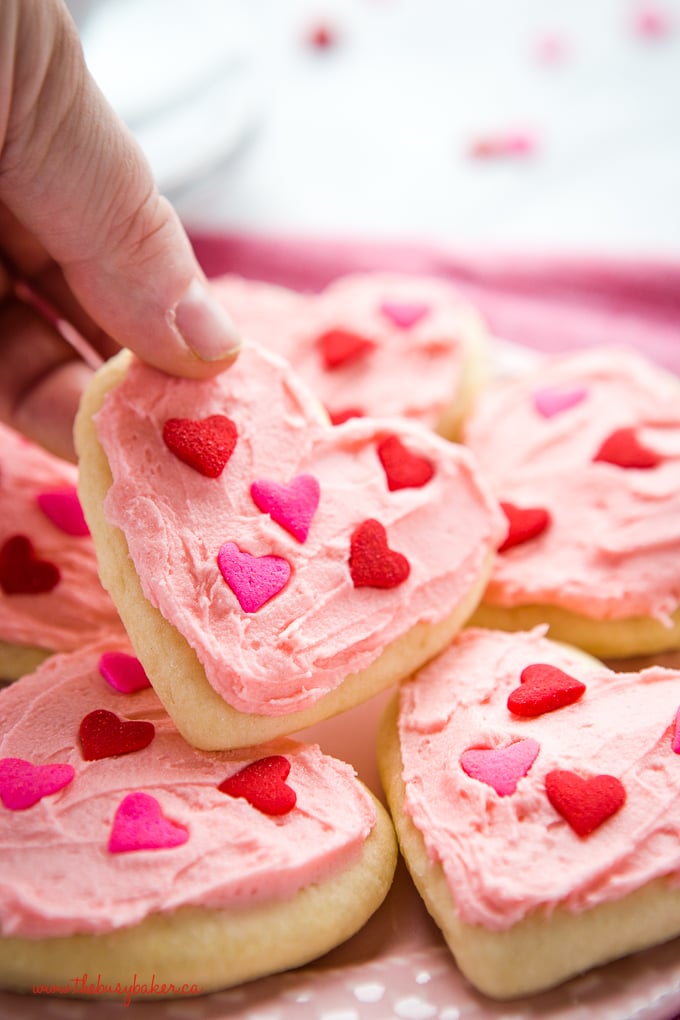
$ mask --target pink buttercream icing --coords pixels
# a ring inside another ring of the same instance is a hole
[[[232,706],[241,711],[275,716],[304,708],[377,659],[384,646],[421,621],[434,624],[449,614],[469,591],[505,528],[501,513],[480,478],[470,453],[419,426],[396,419],[358,419],[333,429],[318,416],[316,402],[285,362],[253,345],[245,348],[233,367],[208,383],[172,378],[134,360],[124,381],[108,394],[96,420],[97,433],[111,465],[113,481],[104,506],[109,521],[123,530],[146,597],[193,647],[213,688]],[[163,422],[170,417],[203,418],[220,412],[232,418],[239,438],[220,477],[209,479],[176,458],[162,441]],[[411,569],[406,581],[389,590],[354,586],[349,566],[351,532],[366,519],[377,519],[385,530],[390,549],[407,557]],[[287,485],[300,476],[311,476],[319,482],[319,497],[304,541],[257,506],[251,490],[253,481],[266,479]],[[390,492],[376,449],[381,437],[397,433],[408,450],[431,459],[435,475],[424,485]],[[245,586],[249,578],[257,582],[251,598]]]
[[[465,441],[475,454],[499,499],[523,507],[542,507],[550,513],[551,525],[538,537],[498,556],[484,601],[501,607],[546,602],[599,620],[651,615],[665,623],[680,601],[680,381],[631,351],[604,348],[545,359],[536,369],[498,384],[483,395],[466,426]],[[593,460],[604,440],[620,428],[632,428],[638,442],[661,457],[658,466],[648,469],[632,469]]]
[[[680,672],[655,666],[638,673],[614,673],[602,665],[586,663],[570,650],[547,640],[539,628],[531,632],[505,633],[470,628],[401,690],[399,726],[407,813],[422,834],[430,858],[442,865],[461,920],[496,930],[507,929],[537,907],[549,912],[559,904],[576,913],[621,897],[659,876],[668,876],[675,885],[680,877],[680,756],[671,746],[680,698]],[[624,806],[587,837],[580,839],[550,804],[545,792],[545,776],[554,769],[573,771],[584,777],[607,773],[622,781],[626,796]],[[553,664],[586,683],[586,693],[572,705],[531,718],[515,716],[507,708],[508,695],[519,685],[523,667],[536,662]],[[516,792],[497,792],[490,783],[466,774],[460,759],[469,748],[522,748],[535,741],[539,748],[533,764],[516,769]]]
[[[20,758],[40,767],[52,764],[73,768],[76,776],[60,790],[19,811],[0,806],[0,927],[3,934],[33,938],[104,932],[134,924],[156,912],[170,912],[183,905],[228,909],[293,896],[298,889],[332,875],[357,860],[364,842],[375,823],[375,806],[349,766],[322,754],[319,748],[281,740],[250,751],[205,753],[192,748],[182,739],[150,687],[128,695],[115,691],[101,676],[97,665],[102,652],[132,650],[121,644],[99,643],[80,652],[54,656],[31,675],[0,692],[0,758]],[[261,813],[242,797],[232,797],[218,790],[218,785],[252,761],[271,754],[283,754],[292,765],[286,781],[296,794],[296,807],[277,817]],[[100,708],[116,714],[121,721],[150,721],[156,729],[152,742],[140,751],[85,762],[78,735],[82,717]],[[143,835],[159,849],[134,850],[141,822]]]
[[[469,305],[449,283],[432,277],[370,273],[343,276],[317,295],[298,294],[281,287],[228,275],[212,280],[216,292],[245,336],[286,357],[332,414],[352,408],[371,416],[402,415],[433,428],[457,393],[472,334],[479,330],[478,318]],[[331,370],[325,369],[318,342],[323,333],[341,328],[368,340],[374,345],[365,355]]]
[[[31,542],[36,556],[55,565],[61,577],[53,590],[34,594],[8,594],[0,588],[0,640],[13,644],[41,647],[47,650],[69,651],[110,632],[123,631],[116,610],[99,581],[93,543],[88,534],[71,534],[68,529],[78,532],[78,508],[76,493],[77,471],[75,466],[59,459],[5,426],[0,425],[0,547],[13,535],[25,535]],[[76,503],[69,511],[67,504],[69,493]]]

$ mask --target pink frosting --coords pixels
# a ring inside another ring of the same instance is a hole
[[[384,646],[421,621],[434,624],[449,614],[469,591],[504,530],[502,515],[478,474],[470,453],[417,426],[395,419],[358,419],[333,429],[318,418],[316,401],[284,362],[254,345],[245,348],[232,368],[208,383],[174,379],[134,360],[124,381],[108,395],[95,423],[114,479],[104,505],[109,520],[123,530],[146,597],[193,647],[213,688],[234,708],[272,716],[304,708],[377,659]],[[170,417],[202,417],[225,413],[236,423],[238,438],[228,463],[218,478],[207,478],[175,457],[162,442],[163,422]],[[409,559],[408,579],[390,590],[354,586],[349,562],[352,535],[358,524],[374,518],[384,527],[390,549]],[[255,503],[250,486],[263,478],[285,485],[304,474],[318,480],[320,496],[304,542]],[[377,451],[381,438],[397,433],[408,450],[431,460],[435,475],[424,485],[390,491]]]
[[[671,745],[680,698],[680,672],[657,667],[619,675],[596,663],[586,665],[569,649],[546,640],[541,629],[523,633],[502,633],[471,628],[402,688],[399,723],[407,812],[423,836],[430,859],[441,863],[462,921],[498,930],[509,928],[536,907],[549,910],[559,903],[575,913],[618,898],[660,876],[670,876],[675,885],[680,877],[680,758]],[[545,793],[545,776],[555,769],[572,771],[582,776],[612,775],[624,784],[626,803],[589,836],[581,839],[551,805]],[[526,665],[540,662],[555,665],[586,683],[586,693],[571,705],[529,719],[510,713],[506,703]],[[516,791],[494,790],[492,770],[476,778],[462,767],[469,749],[502,749],[515,748],[513,771]],[[532,744],[539,748],[531,763]]]
[[[9,538],[20,533],[31,541],[36,556],[55,565],[59,572],[59,581],[51,591],[34,594],[8,594],[0,588],[0,640],[13,644],[42,647],[48,650],[68,651],[107,633],[123,630],[115,609],[99,581],[93,543],[88,534],[77,533],[79,504],[67,506],[76,499],[77,470],[74,465],[60,460],[7,427],[0,424],[0,547]]]
[[[476,316],[454,287],[437,278],[392,274],[369,273],[343,276],[318,295],[301,295],[279,287],[228,275],[212,281],[217,293],[245,336],[286,357],[332,415],[353,408],[367,415],[402,415],[434,428],[445,408],[452,402],[460,385],[462,368]],[[331,370],[325,369],[318,341],[328,330],[342,329],[370,341],[372,346],[365,356]]]
[[[51,937],[103,932],[133,924],[156,912],[170,912],[183,905],[230,908],[293,895],[298,889],[333,874],[354,862],[375,822],[375,806],[350,767],[322,754],[319,748],[283,741],[248,752],[200,752],[184,742],[150,688],[127,694],[116,692],[101,676],[97,665],[103,651],[131,651],[127,646],[102,643],[73,654],[53,656],[35,673],[0,692],[0,758],[19,758],[39,767],[54,765],[75,770],[73,781],[24,810],[11,810],[0,804],[0,928],[4,936]],[[228,796],[217,786],[251,761],[270,754],[284,754],[292,766],[286,782],[296,793],[296,807],[277,818],[264,814],[243,798]],[[151,721],[156,729],[152,742],[142,750],[85,762],[78,736],[82,718],[100,708],[114,713],[123,721]]]
[[[501,607],[546,602],[599,620],[651,615],[665,623],[680,601],[680,381],[630,351],[604,348],[546,359],[533,371],[498,384],[482,397],[466,427],[465,440],[476,456],[500,500],[521,507],[541,507],[549,512],[552,524],[538,537],[499,555],[484,601]],[[661,463],[651,469],[631,469],[593,460],[605,439],[621,428],[632,428],[638,442],[658,455]]]

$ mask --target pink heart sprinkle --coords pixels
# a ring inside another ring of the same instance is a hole
[[[467,775],[491,786],[500,797],[514,794],[519,780],[527,774],[538,754],[540,747],[537,741],[527,738],[516,742],[504,748],[493,749],[471,748],[462,753],[460,760],[461,766]]]
[[[132,693],[151,686],[150,682],[140,661],[134,656],[120,652],[105,652],[100,657],[98,667],[100,674],[112,688],[121,693]]]
[[[225,581],[234,593],[242,609],[247,613],[255,612],[283,589],[291,574],[291,567],[288,561],[282,557],[273,555],[255,556],[240,550],[234,542],[225,542],[220,549],[217,560],[220,571]]]
[[[43,798],[59,791],[71,782],[75,775],[75,769],[69,764],[63,763],[39,765],[34,765],[30,762],[20,758],[5,758],[0,761],[0,797],[5,807],[11,810],[23,810],[32,806]]]
[[[71,485],[63,488],[40,492],[36,498],[37,504],[45,516],[59,529],[66,534],[77,537],[89,536],[90,532],[84,517],[81,505],[79,501],[76,488]]]
[[[672,749],[675,753],[680,754],[680,707],[676,714],[675,723],[675,727],[672,739]]]
[[[431,308],[424,302],[408,302],[386,301],[381,304],[380,309],[381,313],[393,322],[393,324],[402,329],[409,329],[426,316]]]
[[[272,519],[302,543],[306,541],[311,523],[319,503],[320,487],[316,478],[308,473],[295,477],[290,483],[284,484],[265,479],[258,479],[251,484],[251,496],[260,510],[270,515]]]
[[[110,836],[108,848],[110,853],[121,853],[142,850],[167,849],[184,844],[189,838],[188,830],[183,826],[168,819],[163,815],[159,802],[151,795],[141,792],[125,795],[116,812]]]
[[[587,390],[583,387],[566,388],[560,387],[548,387],[534,392],[533,399],[535,408],[544,418],[550,418],[567,410],[581,402],[587,396]]]

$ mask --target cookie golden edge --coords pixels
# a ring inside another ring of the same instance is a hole
[[[464,314],[463,325],[461,331],[462,340],[461,345],[462,359],[459,378],[456,385],[452,384],[452,397],[447,406],[443,408],[433,430],[441,436],[454,442],[463,443],[464,424],[472,411],[478,395],[489,382],[491,375],[492,356],[489,337],[485,322],[473,307],[466,307]]]
[[[44,661],[56,651],[36,646],[16,644],[11,642],[0,640],[0,684],[13,681],[33,671]]]
[[[404,810],[405,788],[402,778],[402,763],[397,726],[400,697],[396,693],[385,710],[379,727],[377,753],[379,773],[404,861],[428,912],[439,928],[462,974],[479,991],[493,999],[508,1000],[549,990],[586,971],[669,940],[680,934],[680,888],[672,886],[668,879],[656,879],[623,898],[577,913],[558,907],[548,915],[535,911],[506,931],[495,931],[463,922],[457,915],[455,900],[440,864],[430,858],[421,834]]]
[[[79,498],[95,544],[101,581],[114,602],[137,655],[166,710],[185,739],[195,747],[205,750],[222,750],[255,745],[300,730],[338,714],[366,700],[409,675],[447,646],[478,605],[491,573],[494,553],[490,552],[483,568],[463,599],[450,614],[434,625],[420,623],[385,647],[376,660],[365,670],[348,676],[337,688],[325,695],[309,708],[282,716],[252,715],[235,710],[210,686],[194,650],[182,636],[145,597],[122,531],[107,521],[103,503],[112,481],[108,460],[97,438],[95,417],[108,392],[124,379],[132,355],[124,350],[99,369],[82,398],[75,425],[75,439],[79,462]]]
[[[75,998],[83,980],[100,985],[101,995],[116,998],[127,996],[132,985],[169,989],[153,996],[169,995],[210,993],[312,962],[358,932],[382,904],[391,886],[397,861],[397,843],[391,820],[382,804],[370,793],[376,809],[376,821],[355,863],[318,883],[304,887],[291,898],[230,911],[192,906],[181,907],[173,912],[152,914],[136,925],[100,934],[86,934],[44,939],[10,937],[0,938],[0,987],[13,992],[35,992],[52,987],[69,988]]]
[[[653,618],[641,616],[618,619],[595,619],[552,605],[527,604],[510,607],[497,606],[482,601],[471,616],[469,625],[504,631],[528,631],[539,625],[547,625],[550,639],[572,645],[602,659],[624,659],[634,656],[660,654],[680,649],[680,608],[673,613],[668,626]]]

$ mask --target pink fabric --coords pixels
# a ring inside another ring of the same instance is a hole
[[[588,256],[584,257],[462,253],[419,243],[338,241],[234,234],[194,233],[192,237],[197,256],[209,277],[229,272],[306,291],[318,291],[334,278],[347,272],[375,270],[430,274],[450,279],[477,304],[494,334],[545,352],[604,344],[630,345],[680,374],[680,260],[647,258],[638,260]]]

